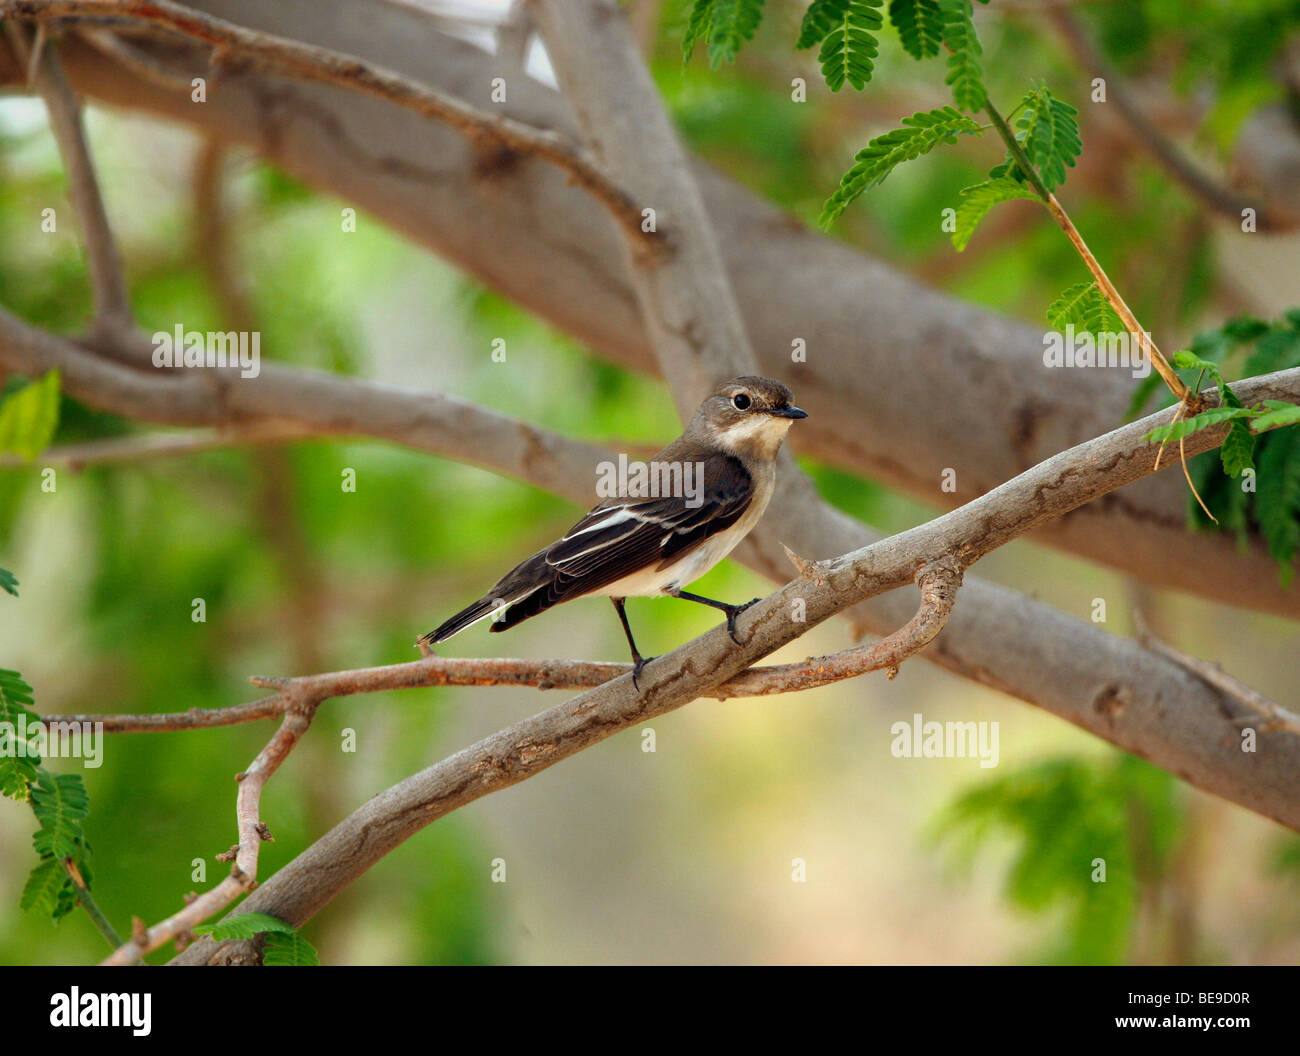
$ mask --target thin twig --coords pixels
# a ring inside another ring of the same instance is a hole
[[[1063,207],[1043,182],[1009,127],[990,99],[985,108],[996,130],[1035,191],[1072,244],[1094,278],[1100,290],[1117,314],[1127,330],[1135,337],[1162,378],[1180,401],[1193,398],[1188,389],[1143,328],[1089,248]]]
[[[258,67],[307,81],[332,84],[384,100],[454,127],[472,140],[538,158],[562,168],[575,183],[601,202],[642,250],[654,257],[664,248],[662,236],[642,229],[642,208],[608,177],[589,155],[552,130],[539,129],[499,114],[485,113],[457,99],[354,56],[245,28],[169,0],[7,0],[0,8],[6,18],[49,19],[104,14],[130,17],[167,28],[215,47],[214,60],[226,65]]]
[[[40,65],[35,65],[35,48],[32,54],[34,83],[45,104],[68,178],[69,195],[84,238],[95,306],[95,327],[101,336],[115,343],[130,331],[133,325],[126,280],[121,256],[109,222],[83,125],[81,104],[67,81],[53,45],[47,45]],[[18,26],[9,22],[6,26],[11,41],[20,54],[27,45]]]
[[[1240,221],[1245,208],[1255,211],[1257,230],[1261,232],[1287,231],[1296,227],[1296,219],[1281,214],[1265,205],[1256,205],[1215,181],[1188,158],[1143,111],[1133,98],[1123,77],[1096,48],[1077,16],[1063,6],[1045,9],[1047,19],[1055,28],[1078,64],[1092,77],[1100,77],[1105,81],[1107,98],[1130,127],[1138,144],[1155,158],[1168,174],[1214,212]]]
[[[259,811],[262,789],[309,727],[320,701],[300,696],[286,709],[280,727],[244,773],[236,776],[240,786],[236,798],[237,829],[239,840],[235,862],[229,875],[210,890],[187,903],[183,909],[141,933],[136,928],[131,941],[121,944],[102,965],[129,965],[170,941],[189,934],[195,926],[218,913],[256,886],[260,846],[266,835]]]
[[[302,698],[320,702],[331,698],[403,689],[454,686],[510,686],[568,690],[593,688],[631,672],[632,664],[558,659],[444,658],[432,655],[407,663],[292,677],[252,677],[251,683],[277,692],[257,701],[221,708],[157,714],[49,714],[41,717],[44,723],[100,723],[105,733],[167,732],[245,724],[280,715]],[[961,577],[960,569],[950,565],[927,566],[916,579],[923,595],[915,616],[902,628],[871,646],[861,646],[799,662],[750,668],[706,694],[717,699],[774,695],[805,690],[897,665],[932,641],[947,622]]]

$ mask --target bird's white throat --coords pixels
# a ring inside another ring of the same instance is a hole
[[[735,422],[719,432],[717,440],[720,447],[732,454],[754,456],[774,456],[792,423],[792,419],[766,414],[756,414]]]

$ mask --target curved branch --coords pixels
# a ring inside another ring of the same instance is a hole
[[[429,823],[483,796],[519,782],[624,729],[684,706],[849,605],[907,583],[917,568],[936,561],[958,570],[1045,521],[1153,471],[1158,448],[1140,439],[1153,427],[1171,419],[1168,409],[1059,454],[968,505],[928,523],[833,560],[807,564],[799,577],[744,612],[737,627],[743,644],[735,646],[725,628],[717,628],[644,666],[639,693],[628,676],[620,677],[481,740],[374,797],[272,877],[235,910],[236,914],[261,910],[298,927],[383,856]],[[1177,663],[1161,659],[1166,675],[1155,698],[1135,698],[1127,685],[1106,684],[1091,715],[1075,718],[1092,729],[1106,728],[1114,742],[1210,790],[1300,830],[1300,738],[1281,730],[1270,735],[1268,753],[1245,753],[1236,748],[1240,717],[1251,709],[1219,693]],[[1244,404],[1253,405],[1284,384],[1300,384],[1299,368],[1232,387]],[[1163,730],[1162,701],[1177,700],[1180,711],[1196,721],[1180,731]],[[203,939],[173,961],[198,965],[220,955],[216,944]],[[1194,433],[1186,439],[1189,454],[1221,444],[1226,426]]]
[[[525,125],[502,114],[484,114],[460,100],[353,56],[248,29],[168,0],[8,0],[0,6],[3,17],[43,21],[91,16],[112,15],[161,26],[214,47],[214,62],[230,65],[255,65],[285,76],[335,85],[369,95],[450,125],[474,141],[539,158],[564,170],[574,182],[596,198],[646,252],[658,252],[661,243],[654,233],[642,229],[641,209],[586,156],[558,133]]]

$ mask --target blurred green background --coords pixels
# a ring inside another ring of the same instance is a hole
[[[1300,951],[1300,842],[1255,815],[1201,794],[1037,710],[914,661],[891,683],[877,675],[803,694],[748,701],[700,701],[654,723],[658,750],[647,754],[635,729],[438,822],[398,849],[303,928],[327,963],[657,962],[1294,962]],[[0,470],[0,563],[21,578],[21,598],[0,597],[0,665],[22,671],[42,712],[147,712],[219,707],[257,697],[246,676],[360,667],[413,659],[412,640],[480,593],[508,566],[569,526],[579,509],[514,481],[375,442],[311,442],[60,471],[54,494],[40,491],[40,464]],[[267,358],[454,394],[578,437],[656,445],[680,430],[664,386],[613,367],[362,215],[356,233],[340,233],[339,203],[236,151],[222,162],[230,238]],[[880,85],[831,98],[808,56],[791,52],[800,7],[773,3],[755,41],[723,72],[680,62],[681,3],[636,5],[661,90],[693,149],[811,224],[855,147],[908,112],[945,101],[938,68],[904,63],[895,39],[883,41]],[[1064,195],[1076,221],[1148,327],[1179,341],[1239,310],[1270,316],[1299,302],[1300,240],[1288,235],[1248,254],[1149,160],[1083,111],[1084,156]],[[223,875],[213,856],[234,842],[234,780],[272,731],[265,723],[229,729],[115,737],[88,781],[97,899],[118,928],[162,918]],[[263,796],[265,878],[375,792],[560,696],[527,690],[443,688],[332,700]],[[837,233],[954,294],[1033,321],[1083,269],[1051,223],[1016,204],[956,256],[935,217],[995,160],[977,143],[911,164],[848,213]],[[228,309],[199,261],[194,170],[204,146],[187,129],[92,107],[88,128],[143,329],[226,329]],[[1274,39],[1295,38],[1296,4],[1199,5],[1116,3],[1085,8],[1113,60],[1187,98],[1212,83],[1223,89],[1187,142],[1208,165],[1223,159],[1244,116],[1269,95]],[[1294,629],[1285,622],[1146,591],[1110,573],[1019,542],[988,557],[977,571],[1086,619],[1104,597],[1113,633],[1131,633],[1130,608],[1141,603],[1163,637],[1295,707]],[[61,166],[39,101],[0,98],[0,302],[32,323],[74,334],[89,316],[88,277],[71,222],[38,236],[41,208],[70,216]],[[54,924],[17,908],[32,854],[30,810],[0,801],[0,964],[91,963],[108,949],[81,913]],[[491,639],[480,625],[443,653],[624,659],[623,638],[606,602],[594,598]],[[1083,109],[1087,81],[1049,33],[1016,12],[980,21],[994,93],[1017,97],[1031,74]],[[892,758],[890,723],[913,715],[1001,723],[1001,764]],[[806,462],[828,498],[887,532],[917,523],[935,512],[865,481]],[[674,601],[630,602],[643,649],[659,654],[713,625],[712,614]],[[140,427],[64,399],[58,445],[128,434]],[[702,594],[742,600],[768,586],[730,563],[700,582]],[[848,645],[848,628],[831,623],[775,657],[786,661]],[[793,75],[808,77],[811,106],[789,102]],[[1108,883],[1089,882],[1088,861],[1107,858]],[[490,881],[494,858],[507,861],[507,882]],[[206,600],[207,622],[190,620],[194,598]],[[491,359],[495,337],[507,340],[506,362]],[[791,882],[794,859],[806,862],[807,882]],[[339,486],[346,468],[357,471],[355,494]],[[356,731],[357,751],[341,751],[344,730]]]

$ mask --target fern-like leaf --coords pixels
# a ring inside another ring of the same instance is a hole
[[[315,948],[296,931],[268,934],[263,947],[263,966],[319,966],[319,956]]]
[[[1300,405],[1291,404],[1280,401],[1263,401],[1267,411],[1254,419],[1251,426],[1257,433],[1281,427],[1300,423]]]
[[[197,926],[194,930],[196,934],[207,934],[217,941],[249,939],[260,933],[269,932],[294,933],[293,926],[277,918],[258,912],[250,912],[229,917],[215,924]]]
[[[977,122],[950,106],[934,110],[919,112],[904,119],[903,126],[873,139],[856,155],[854,164],[841,180],[840,186],[824,204],[819,223],[825,228],[834,222],[851,203],[872,187],[880,183],[901,163],[925,154],[941,143],[954,143],[960,134],[979,134],[981,130]]]
[[[938,55],[943,36],[944,21],[938,0],[892,0],[889,9],[890,20],[898,32],[904,49],[917,60]]]
[[[1063,332],[1068,325],[1073,325],[1076,332],[1101,333],[1119,333],[1125,330],[1118,316],[1102,294],[1094,281],[1087,281],[1069,287],[1048,307],[1047,318],[1051,329]]]
[[[31,688],[16,671],[0,668],[0,795],[20,801],[29,799],[31,785],[39,773],[40,759],[32,755],[18,752],[15,742],[19,730],[38,721],[38,717],[28,707],[33,701]]]
[[[986,214],[994,205],[1013,199],[1033,199],[1037,197],[1032,188],[1022,182],[1008,178],[987,181],[961,190],[962,200],[956,211],[955,224],[952,234],[952,242],[957,251],[964,251],[976,228]]]
[[[31,805],[42,827],[33,835],[33,843],[39,856],[60,859],[79,856],[83,839],[81,824],[89,812],[89,799],[80,774],[55,775],[43,770],[32,785]]]
[[[1270,553],[1281,564],[1283,581],[1289,582],[1294,570],[1292,565],[1300,540],[1300,429],[1293,428],[1269,434],[1261,440],[1258,458],[1257,487],[1255,514]]]
[[[1022,103],[1024,108],[1017,122],[1016,138],[1022,143],[1029,159],[1049,191],[1053,191],[1065,181],[1067,167],[1074,167],[1082,148],[1077,121],[1077,110],[1067,103],[1054,97],[1046,88],[1035,88],[1028,93]]]
[[[980,60],[982,50],[973,24],[971,0],[939,0],[943,26],[943,43],[952,53],[948,61],[949,72],[945,81],[952,89],[954,101],[959,108],[972,113],[981,110],[987,103],[987,92],[983,84]]]
[[[764,0],[713,0],[709,21],[707,41],[710,66],[716,69],[725,62],[733,62],[744,42],[752,39],[762,18]]]
[[[693,4],[687,18],[687,22],[682,44],[683,62],[689,61],[697,44],[701,41],[707,41],[711,30],[713,10],[716,0],[693,0]]]
[[[1259,338],[1255,350],[1244,365],[1244,376],[1255,376],[1300,366],[1300,330],[1285,328],[1267,332]]]
[[[796,44],[797,49],[811,47],[820,42],[819,60],[825,80],[832,91],[838,92],[846,82],[860,91],[871,78],[878,51],[877,31],[883,26],[883,16],[879,9],[884,0],[814,0],[804,17]]]
[[[20,898],[20,908],[26,911],[36,909],[51,916],[55,916],[61,893],[69,881],[61,862],[53,859],[49,859],[39,863],[29,875]]]
[[[1158,443],[1177,441],[1196,432],[1233,420],[1253,417],[1254,411],[1243,407],[1215,407],[1189,418],[1185,418],[1154,428],[1144,435],[1143,439],[1149,442]]]
[[[18,590],[19,580],[8,570],[0,567],[0,588],[14,596],[18,596]]]

